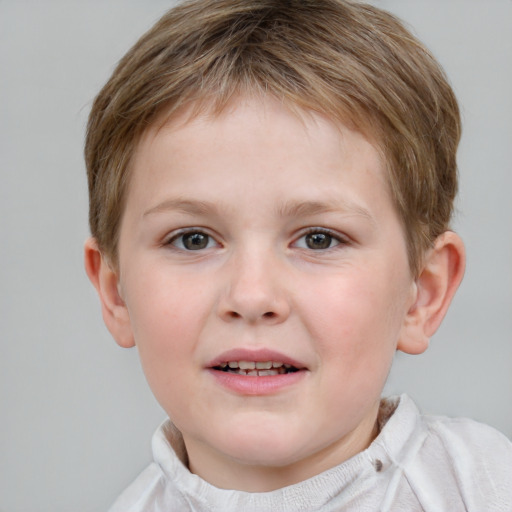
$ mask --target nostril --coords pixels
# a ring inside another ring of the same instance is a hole
[[[245,314],[243,310],[231,309],[225,310],[220,312],[223,319],[227,321],[233,321],[244,320],[251,323],[262,321],[265,323],[269,322],[272,323],[282,320],[286,319],[286,314],[281,314],[280,310],[261,312],[248,310]],[[264,309],[259,311],[265,311]]]

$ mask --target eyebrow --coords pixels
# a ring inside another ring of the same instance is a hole
[[[375,222],[369,211],[363,207],[352,202],[341,199],[339,200],[317,201],[293,201],[285,204],[278,207],[277,211],[279,216],[284,217],[305,217],[323,213],[340,213],[365,217],[368,221]]]
[[[304,217],[311,216],[322,213],[341,213],[347,215],[354,215],[366,218],[370,223],[375,223],[374,218],[366,208],[354,203],[341,199],[339,200],[317,201],[311,201],[307,200],[303,201],[295,200],[283,204],[277,205],[276,210],[277,216],[285,218]],[[219,215],[220,209],[217,204],[212,202],[179,198],[165,200],[144,212],[143,216],[170,211],[175,211],[190,215],[203,215],[214,214]]]
[[[151,208],[144,212],[143,217],[155,213],[160,213],[168,211],[176,211],[192,215],[205,215],[212,212],[216,212],[217,208],[215,204],[208,202],[196,200],[191,200],[176,198],[178,199],[168,199]]]

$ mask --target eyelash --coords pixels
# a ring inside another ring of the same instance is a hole
[[[343,246],[349,243],[347,239],[336,232],[329,229],[317,227],[311,227],[302,233],[291,245],[300,249],[309,250],[316,252],[320,252],[332,250],[341,245]],[[213,236],[202,229],[196,228],[189,228],[181,230],[173,235],[164,242],[163,246],[169,246],[176,250],[188,252],[193,252],[211,248],[213,243],[218,246],[220,245]],[[299,247],[298,242],[303,239],[305,240],[310,235],[318,235],[316,234],[328,236],[328,247],[312,248],[307,246],[307,242],[305,242],[306,247]],[[184,237],[196,235],[200,237],[206,237],[206,245],[203,247],[200,246],[203,240],[199,239],[192,243],[199,246],[195,249],[185,246]],[[176,242],[181,240],[181,247]],[[336,245],[331,245],[334,240]]]
[[[217,245],[219,245],[215,238],[204,230],[199,228],[190,228],[181,230],[177,233],[174,234],[165,241],[163,245],[172,247],[174,249],[183,251],[188,252],[193,252],[196,250],[198,251],[210,248],[210,245],[212,241]],[[198,235],[203,236],[207,238],[207,243],[206,247],[200,247],[194,250],[186,247],[183,239],[187,236],[191,236],[193,235]],[[179,241],[181,239],[182,243],[180,248],[175,242]]]
[[[299,240],[305,239],[309,235],[316,234],[327,235],[330,239],[330,244],[333,240],[337,242],[335,245],[324,248],[317,249],[313,249],[309,247],[303,247],[302,249],[314,251],[316,252],[332,250],[340,246],[344,246],[349,243],[346,237],[341,236],[340,234],[336,232],[326,228],[315,227],[311,227],[304,232],[302,234],[294,243],[295,246]]]

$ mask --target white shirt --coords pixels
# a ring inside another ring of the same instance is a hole
[[[109,512],[287,512],[303,511],[342,512],[348,511],[367,512],[405,511],[445,512],[512,512],[512,443],[504,436],[492,428],[471,420],[421,416],[415,405],[405,394],[398,398],[383,400],[379,414],[380,434],[367,449],[341,464],[303,482],[271,492],[251,493],[216,488],[188,470],[186,466],[186,453],[181,436],[168,420],[154,434],[152,445],[154,460],[118,499]]]

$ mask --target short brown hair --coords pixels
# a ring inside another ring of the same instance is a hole
[[[187,105],[206,105],[218,112],[239,94],[271,94],[292,106],[320,113],[338,121],[351,124],[375,142],[386,163],[391,196],[403,224],[408,247],[411,270],[417,275],[424,252],[449,225],[457,186],[456,151],[460,136],[460,119],[457,101],[441,67],[427,50],[393,15],[367,4],[342,0],[189,0],[171,9],[129,50],[95,100],[89,119],[85,149],[90,199],[90,228],[101,250],[112,262],[116,263],[119,230],[130,172],[130,160],[142,133],[163,111],[169,116]]]

